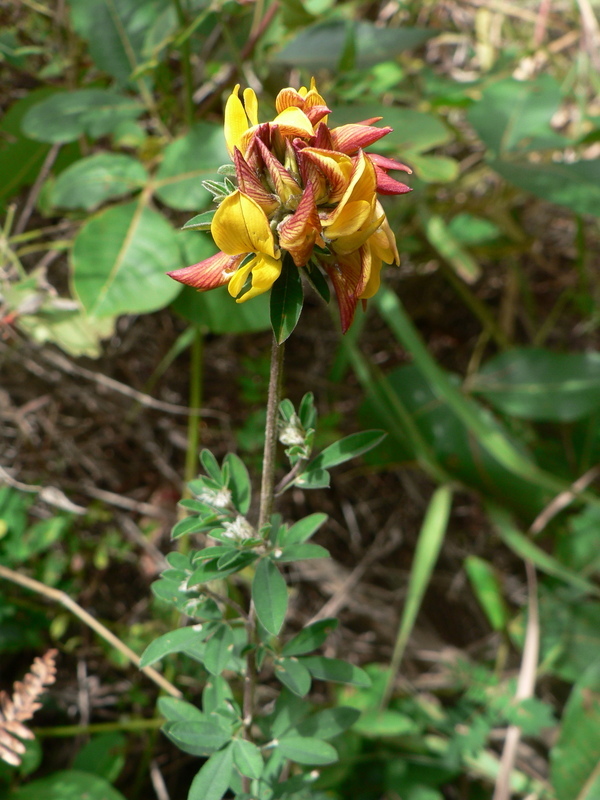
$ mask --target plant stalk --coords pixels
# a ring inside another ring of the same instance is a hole
[[[277,422],[281,390],[284,344],[279,345],[274,337],[273,339],[267,408],[267,414],[265,432],[259,518],[258,526],[259,530],[268,522],[272,514],[274,497],[275,457],[277,440]]]
[[[277,440],[277,424],[282,381],[284,346],[277,343],[275,337],[273,337],[267,406],[260,499],[258,531],[269,522],[273,510],[275,489],[274,483],[275,475],[275,460]],[[256,680],[255,656],[256,634],[256,616],[253,602],[251,601],[246,623],[249,647],[246,659],[246,670],[243,693],[243,708],[244,734],[247,739],[252,739],[251,729],[254,712],[254,700]],[[242,780],[243,791],[250,792],[250,778],[244,776]]]

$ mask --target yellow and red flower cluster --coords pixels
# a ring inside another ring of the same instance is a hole
[[[358,302],[373,297],[379,286],[382,263],[399,263],[396,241],[376,194],[403,194],[411,189],[387,175],[389,170],[411,171],[403,163],[363,150],[390,132],[391,128],[372,127],[379,117],[330,129],[327,123],[329,111],[313,80],[310,89],[283,89],[276,98],[277,116],[270,122],[258,124],[258,101],[253,90],[247,88],[240,99],[238,84],[228,99],[225,110],[224,134],[235,168],[238,189],[223,198],[211,222],[211,233],[221,252],[195,265],[169,273],[176,280],[204,291],[226,284],[231,295],[240,303],[269,290],[282,272],[282,257],[287,251],[298,269],[316,265],[328,274],[337,295],[343,332],[350,327]],[[243,292],[248,277],[252,277],[250,287]]]

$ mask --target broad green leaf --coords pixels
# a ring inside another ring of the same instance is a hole
[[[259,748],[250,741],[242,739],[235,739],[232,746],[233,750],[233,760],[235,765],[242,775],[255,779],[260,778],[264,767],[264,762]]]
[[[504,413],[523,418],[539,421],[570,422],[596,411],[600,406],[600,353],[556,353],[540,348],[515,348],[491,358],[473,379],[472,390],[484,396],[489,403]]]
[[[404,153],[419,154],[446,143],[452,139],[452,132],[439,117],[433,114],[400,107],[383,107],[375,102],[368,104],[354,104],[346,106],[336,106],[330,119],[330,126],[356,122],[358,120],[383,116],[381,122],[375,124],[380,127],[389,126],[394,130],[376,143],[375,151],[380,152],[392,150],[398,153],[401,161]],[[396,177],[402,180],[401,174],[397,172]]]
[[[305,666],[295,658],[279,658],[275,664],[275,675],[281,683],[285,686],[292,692],[300,697],[304,697],[310,690],[312,680],[311,675],[306,666]]]
[[[430,243],[462,279],[469,283],[475,282],[481,276],[481,268],[473,257],[453,235],[441,216],[436,214],[430,214],[424,205],[420,210],[420,216],[427,238]]]
[[[327,519],[327,514],[316,513],[295,522],[289,530],[284,532],[279,538],[278,544],[283,547],[293,544],[299,544],[305,542],[313,536]]]
[[[476,597],[493,629],[499,631],[506,629],[508,622],[508,615],[499,581],[492,565],[487,561],[475,555],[469,555],[464,562],[464,567]]]
[[[171,306],[174,311],[191,322],[214,334],[237,334],[265,330],[270,327],[269,304],[269,293],[262,294],[246,303],[236,304],[225,286],[206,292],[199,292],[185,285]],[[214,252],[214,247],[210,246]]]
[[[320,558],[330,558],[329,551],[322,546],[310,543],[286,546],[281,550],[280,555],[276,553],[274,557],[278,562],[283,563]]]
[[[254,602],[258,618],[266,630],[271,634],[277,636],[283,624],[287,610],[288,596],[286,583],[279,570],[269,558],[263,558],[257,566],[252,585],[252,598]]]
[[[308,653],[320,647],[326,640],[330,632],[336,629],[338,624],[338,620],[334,618],[320,620],[311,624],[304,628],[281,648],[283,656],[296,656]]]
[[[324,68],[336,69],[348,44],[348,27],[344,20],[333,20],[306,27],[271,60],[277,63],[292,64],[297,68],[305,67],[312,70]],[[418,46],[434,35],[432,31],[408,27],[389,29],[377,27],[371,22],[360,21],[353,24],[353,32],[355,53],[354,66],[361,68],[370,66],[395,57],[400,52]],[[364,119],[360,115],[354,119]]]
[[[384,431],[378,430],[358,432],[346,437],[324,449],[309,465],[306,472],[331,468],[359,456],[377,446],[387,435]]]
[[[112,132],[122,121],[137,118],[144,110],[139,101],[108,89],[82,89],[52,95],[29,109],[23,120],[22,127],[23,133],[31,139],[52,143],[62,143],[74,141],[80,136],[86,134],[93,138],[98,138]]]
[[[304,299],[300,270],[296,267],[290,256],[286,255],[283,260],[281,274],[271,288],[270,305],[270,318],[275,338],[280,345],[287,340],[296,326],[302,310]]]
[[[542,74],[533,81],[518,81],[512,77],[491,83],[484,89],[482,98],[467,111],[469,121],[493,154],[498,155],[505,152],[529,149],[542,149],[546,147],[564,147],[567,140],[554,132],[550,126],[550,122],[561,101],[561,94],[559,85],[554,78],[547,74]]]
[[[206,715],[200,709],[183,699],[163,696],[158,698],[157,705],[160,712],[169,722],[184,721],[206,721]]]
[[[600,159],[568,163],[551,161],[538,163],[522,160],[490,161],[490,167],[500,174],[505,180],[526,191],[530,192],[545,201],[566,207],[578,214],[588,214],[596,217],[600,216]]]
[[[500,228],[490,220],[464,212],[455,215],[447,225],[452,235],[461,243],[467,245],[480,245],[495,241],[503,234]]]
[[[162,215],[137,202],[111,208],[91,218],[81,229],[76,238],[72,253],[73,281],[74,290],[89,314],[98,317],[154,311],[167,305],[180,291],[179,285],[164,273],[179,266],[180,254],[174,230]]]
[[[93,774],[73,769],[54,772],[48,777],[33,781],[11,792],[11,800],[39,800],[43,798],[47,800],[125,800],[124,796],[110,785],[108,781],[103,778]]]
[[[334,659],[321,656],[307,656],[301,658],[301,662],[306,666],[314,678],[321,680],[348,684],[364,688],[368,688],[371,684],[371,680],[365,671],[358,667],[340,659]]]
[[[218,626],[215,632],[207,643],[204,658],[204,667],[211,675],[218,676],[225,669],[231,657],[233,651],[234,641],[233,633],[229,625],[223,623]]]
[[[300,764],[312,765],[316,766],[334,763],[338,760],[338,754],[334,747],[320,739],[309,737],[291,735],[287,735],[279,740],[278,747],[279,752],[287,758]]]
[[[49,96],[54,94],[55,90],[48,88],[41,88],[29,92],[11,106],[4,114],[0,122],[0,203],[17,193],[21,187],[33,184],[49,150],[49,145],[22,136],[22,120],[30,108]],[[63,148],[54,166],[58,170],[70,162],[62,163],[64,151],[68,148]],[[70,157],[77,157],[78,152],[71,152]]]
[[[551,782],[556,794],[557,800],[596,800],[600,795],[600,664],[597,662],[589,667],[573,687],[565,708],[558,739],[551,752],[550,758],[551,770]]]
[[[248,511],[250,505],[251,495],[251,484],[248,471],[242,460],[236,454],[230,453],[226,455],[223,463],[229,467],[230,473],[229,487],[232,494],[232,500],[233,504],[240,514],[245,515]]]
[[[166,736],[180,749],[189,754],[198,756],[209,755],[216,752],[231,739],[231,732],[220,725],[212,720],[167,722],[162,729]]]
[[[156,195],[163,202],[173,208],[180,210],[194,210],[201,209],[211,203],[213,197],[202,185],[203,181],[212,178],[216,178],[219,165],[229,161],[229,157],[226,147],[221,126],[203,122],[197,124],[185,135],[169,144],[165,149],[163,158],[156,175]]]
[[[116,781],[125,765],[125,754],[127,750],[127,740],[121,732],[114,732],[93,736],[77,753],[72,764],[72,769],[99,776],[112,784]]]
[[[26,333],[31,340],[40,344],[51,342],[73,356],[85,356],[89,358],[99,358],[102,353],[102,341],[113,334],[116,320],[113,316],[100,319],[90,316],[80,309],[66,310],[60,308],[59,298],[54,299],[50,298],[48,306],[42,308],[35,315],[21,315],[17,321],[17,327]]]
[[[76,32],[87,41],[90,55],[98,68],[111,75],[121,84],[127,83],[131,75],[143,59],[143,50],[146,37],[156,21],[162,4],[144,2],[144,0],[69,0],[72,24]]]
[[[117,153],[100,153],[80,160],[62,172],[53,185],[49,194],[49,201],[51,205],[69,209],[78,208],[89,210],[96,208],[107,200],[131,193],[143,187],[149,178],[143,165],[133,157]]]
[[[209,625],[195,625],[176,629],[160,636],[151,643],[144,651],[140,659],[140,667],[150,666],[167,655],[174,653],[184,652],[190,647],[199,642],[201,642],[208,636],[212,629]]]
[[[314,737],[327,740],[339,735],[352,726],[357,721],[361,714],[360,710],[346,706],[337,706],[337,707],[325,709],[314,714],[302,721],[297,726],[297,731],[303,736]]]
[[[191,785],[187,800],[220,800],[228,789],[232,774],[233,766],[233,748],[229,746],[212,755],[196,775]]]
[[[401,151],[402,160],[411,167],[415,175],[423,181],[430,183],[449,183],[456,180],[460,173],[460,167],[459,162],[449,156],[426,155],[409,149]]]

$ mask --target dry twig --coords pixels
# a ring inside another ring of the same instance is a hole
[[[159,673],[151,667],[140,667],[140,657],[101,623],[85,610],[64,592],[48,586],[36,580],[0,565],[0,577],[17,584],[59,603],[75,615],[143,672],[149,678],[161,688],[173,697],[181,698],[181,692]]]
[[[14,682],[12,699],[6,691],[0,691],[0,759],[13,766],[19,766],[21,762],[21,757],[26,748],[20,739],[34,740],[34,733],[23,723],[32,718],[34,714],[42,705],[39,701],[40,695],[45,691],[44,687],[54,684],[56,672],[55,661],[57,650],[51,649],[41,657],[36,657],[29,673],[25,676],[24,681]]]

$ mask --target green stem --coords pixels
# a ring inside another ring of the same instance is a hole
[[[284,346],[278,344],[273,336],[265,432],[258,529],[259,531],[269,522],[273,509],[275,488],[274,484],[275,472],[275,460],[277,440],[277,424],[282,381]],[[246,669],[243,693],[243,710],[244,734],[247,739],[253,738],[251,728],[254,715],[254,701],[256,681],[255,650],[257,642],[256,629],[256,615],[253,603],[251,602],[246,622],[246,627],[249,645],[246,660]],[[242,783],[243,791],[250,792],[250,779],[243,776]]]
[[[274,497],[275,457],[277,438],[277,422],[280,398],[284,348],[283,344],[279,345],[273,337],[268,398],[267,403],[267,413],[265,433],[259,519],[258,528],[268,523],[272,514]]]

